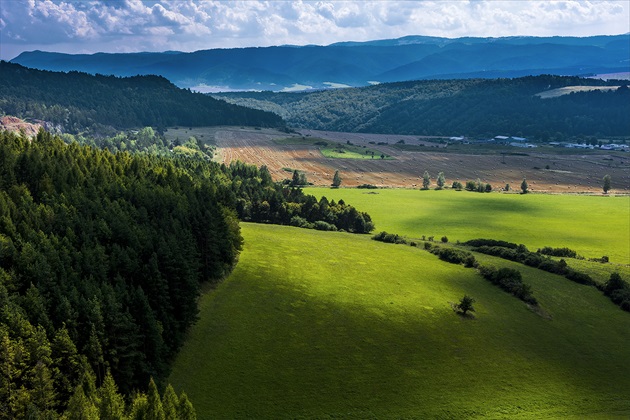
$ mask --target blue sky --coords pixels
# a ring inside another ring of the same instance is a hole
[[[349,40],[360,41],[400,37],[407,35],[424,35],[450,37],[471,36],[491,37],[524,35],[537,36],[563,35],[578,36],[630,33],[630,0],[558,0],[550,1],[528,0],[505,1],[501,0],[339,1],[229,1],[183,0],[146,1],[136,0],[0,0],[0,58],[8,60],[22,52],[36,49],[75,53],[154,51],[176,50],[187,51],[205,49],[293,44],[297,45],[314,44],[322,45]]]

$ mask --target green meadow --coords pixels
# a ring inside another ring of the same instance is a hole
[[[518,267],[539,301],[543,316],[528,309],[526,305],[482,279],[474,270],[446,263],[420,248],[374,242],[368,236],[241,223],[245,244],[238,266],[226,280],[200,298],[200,317],[175,361],[170,381],[178,391],[185,389],[201,418],[514,418],[628,418],[630,414],[630,314],[619,309],[594,288],[577,285],[561,277],[486,256],[478,256],[482,263]],[[416,202],[404,195],[419,194],[421,203],[399,213],[382,209],[373,214],[379,229],[417,236],[422,234],[447,235],[459,240],[479,236],[511,239],[533,246],[554,244],[554,223],[517,214],[524,209],[539,215],[547,205],[570,216],[567,206],[578,201],[546,201],[537,196],[524,197],[443,192],[378,191],[382,203],[396,199],[399,206]],[[323,191],[329,199],[338,195],[370,213],[379,206],[367,205],[372,196],[359,200],[363,191]],[[474,319],[461,318],[450,307],[466,293],[476,298]],[[565,233],[575,246],[584,235],[602,236],[596,227],[582,228],[574,234]],[[541,239],[521,225],[537,220],[537,232],[553,229]],[[448,208],[470,221],[467,225],[442,208],[454,201]],[[501,230],[515,223],[512,237]],[[509,218],[512,223],[492,222],[491,218]],[[468,207],[462,207],[461,197],[471,197]],[[595,256],[608,249],[597,244]],[[500,215],[490,214],[488,209],[501,209]],[[610,236],[619,236],[619,225]]]
[[[274,143],[280,145],[304,145],[317,146],[323,156],[328,158],[343,159],[361,159],[376,160],[381,159],[382,152],[372,149],[351,144],[346,144],[318,138],[310,137],[290,137],[286,138],[273,140]],[[383,159],[391,160],[391,157],[383,155]]]
[[[532,250],[546,246],[571,248],[587,258],[599,258],[606,254],[612,263],[630,265],[630,196],[588,196],[564,195],[479,193],[449,190],[436,191],[432,190],[381,189],[377,190],[308,188],[307,192],[318,197],[325,196],[330,200],[342,200],[370,214],[378,231],[385,231],[415,238],[433,236],[438,240],[444,235],[452,242],[480,238],[500,239],[525,245]]]

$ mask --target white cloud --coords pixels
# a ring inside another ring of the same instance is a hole
[[[287,44],[325,44],[348,40],[360,41],[414,35],[457,37],[461,36],[572,35],[618,34],[630,32],[630,3],[626,0],[506,0],[324,1],[301,0],[297,1],[124,0],[116,1],[94,0],[2,0],[0,11],[1,58],[8,59],[21,51],[35,48],[67,52],[84,51],[129,51],[175,49],[187,51],[223,47],[261,46]]]

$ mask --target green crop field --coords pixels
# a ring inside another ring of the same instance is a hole
[[[242,223],[245,246],[238,264],[228,279],[200,299],[200,318],[174,363],[170,382],[188,393],[201,419],[230,418],[621,418],[630,417],[630,349],[630,315],[617,307],[594,288],[581,286],[557,276],[482,255],[480,260],[519,268],[545,313],[545,318],[529,310],[525,304],[482,279],[474,270],[445,263],[420,248],[376,242],[365,236]],[[449,306],[467,293],[477,299],[474,319],[461,318]],[[479,234],[484,226],[474,214],[476,197],[471,203],[470,223]],[[390,230],[405,233],[402,222],[389,221]],[[427,212],[418,214],[445,220],[448,215]],[[419,232],[422,227],[410,220],[407,225]],[[340,190],[350,203],[356,196]],[[452,221],[443,230],[459,228]],[[385,212],[374,215],[380,224]]]
[[[382,152],[372,149],[351,144],[346,144],[314,137],[287,137],[289,138],[275,139],[272,143],[279,145],[304,145],[317,146],[324,157],[339,159],[356,159],[377,160],[381,159]],[[393,159],[392,157],[383,155],[383,159],[389,160]]]
[[[376,226],[376,231],[385,231],[417,238],[423,235],[439,238],[446,235],[451,242],[480,238],[490,238],[525,244],[532,250],[545,246],[573,248],[586,258],[599,258],[606,254],[612,263],[630,265],[630,197],[526,194],[475,193],[466,191],[443,190],[439,191],[429,190],[381,189],[377,190],[308,188],[307,192],[318,197],[325,196],[330,200],[341,199],[370,214]]]

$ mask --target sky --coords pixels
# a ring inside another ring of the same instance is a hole
[[[509,36],[571,36],[614,35],[630,32],[630,0],[518,0],[512,1],[494,0],[340,1],[253,1],[166,0],[158,1],[124,0],[0,0],[0,59],[10,60],[24,51],[40,50],[73,53],[158,51],[193,51],[202,49],[286,45],[326,45],[336,42],[397,38],[408,35],[424,35],[454,38],[464,36],[492,37]]]

